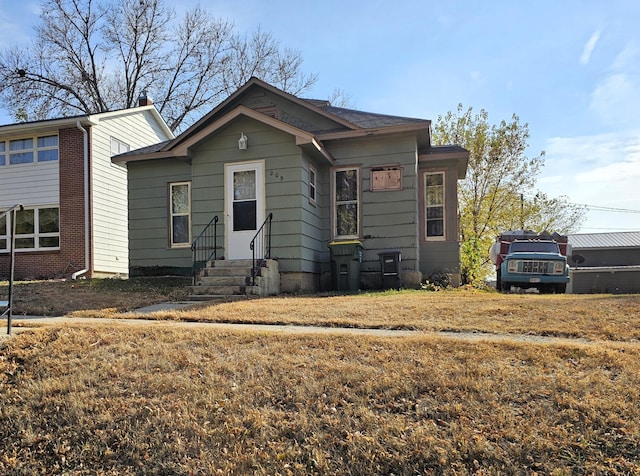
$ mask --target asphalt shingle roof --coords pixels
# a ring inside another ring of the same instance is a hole
[[[423,119],[395,116],[373,113],[327,105],[320,106],[320,108],[331,114],[339,117],[359,127],[366,128],[376,128],[387,127],[410,124],[429,124],[430,121]]]

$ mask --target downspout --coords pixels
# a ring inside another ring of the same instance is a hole
[[[88,272],[90,267],[90,239],[89,216],[89,162],[88,139],[88,132],[81,124],[79,120],[76,123],[77,128],[83,133],[84,151],[84,207],[85,251],[85,265],[84,269],[74,272],[71,277],[75,281],[79,276]]]

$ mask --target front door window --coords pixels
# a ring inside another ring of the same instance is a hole
[[[257,230],[256,215],[256,209],[257,205],[256,194],[256,170],[248,170],[234,172],[233,185],[233,231]]]

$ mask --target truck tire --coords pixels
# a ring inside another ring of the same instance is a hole
[[[561,283],[563,284],[557,284],[556,287],[555,292],[559,294],[565,294],[566,292],[566,287],[567,287],[566,283]]]

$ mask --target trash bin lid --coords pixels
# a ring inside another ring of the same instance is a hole
[[[361,241],[357,240],[352,240],[350,241],[333,241],[328,244],[328,246],[332,246],[347,245],[362,245]]]

